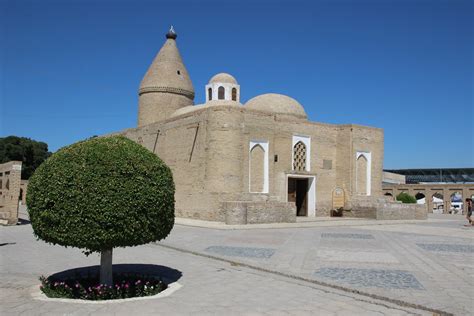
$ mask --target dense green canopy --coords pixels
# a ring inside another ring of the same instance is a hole
[[[401,201],[403,203],[417,203],[417,201],[415,197],[408,194],[409,193],[402,192],[396,196],[396,200],[399,201]]]
[[[14,160],[23,162],[22,167],[22,179],[28,179],[39,165],[52,154],[48,151],[48,147],[47,143],[36,141],[25,137],[9,136],[8,137],[0,138],[0,163],[2,163]]]
[[[95,138],[68,146],[55,153],[41,165],[30,179],[27,194],[27,206],[35,235],[49,243],[82,248],[88,253],[116,247],[134,246],[162,239],[168,235],[174,224],[174,184],[171,171],[157,156],[138,144],[122,136]]]

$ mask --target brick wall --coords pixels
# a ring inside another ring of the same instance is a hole
[[[312,176],[316,177],[316,216],[328,216],[332,206],[332,192],[337,187],[344,188],[347,202],[351,200],[356,179],[355,170],[356,152],[362,150],[372,152],[372,196],[381,196],[383,149],[383,133],[381,129],[351,125],[335,125],[311,122],[289,116],[280,116],[246,109],[241,106],[231,105],[209,106],[157,123],[138,128],[126,130],[120,133],[153,151],[172,169],[176,187],[176,215],[199,219],[224,221],[226,212],[222,208],[223,202],[263,200],[283,203],[287,202],[287,179],[288,175]],[[269,192],[265,195],[251,194],[249,184],[249,143],[253,140],[261,140],[268,141]],[[292,138],[295,134],[311,138],[310,171],[292,171]],[[261,211],[270,212],[266,208],[259,206]]]
[[[0,202],[0,223],[6,225],[15,225],[18,221],[18,206],[20,193],[21,179],[21,171],[22,161],[11,161],[6,163],[0,164],[0,174],[1,184],[0,191],[1,189]]]

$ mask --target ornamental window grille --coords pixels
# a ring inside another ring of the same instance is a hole
[[[300,141],[294,145],[293,152],[293,169],[296,171],[305,171],[306,169],[306,147],[304,143]]]
[[[236,88],[232,88],[232,100],[235,101],[237,100],[237,90]]]

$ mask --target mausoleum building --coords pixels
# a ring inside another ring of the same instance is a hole
[[[383,129],[352,124],[336,125],[309,121],[304,108],[296,99],[282,94],[269,93],[253,97],[243,104],[240,84],[231,74],[218,73],[204,86],[206,98],[205,104],[194,105],[194,87],[182,59],[176,43],[177,36],[172,28],[166,35],[166,41],[146,73],[139,87],[138,127],[118,132],[141,144],[159,156],[172,169],[176,188],[176,216],[235,224],[277,222],[294,222],[297,216],[330,216],[331,210],[345,208],[344,216],[380,218],[398,216],[399,212],[386,213],[388,201],[382,196],[383,145],[384,139]],[[400,203],[392,203],[388,208],[401,208]]]

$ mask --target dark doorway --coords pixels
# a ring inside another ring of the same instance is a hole
[[[296,210],[297,216],[307,216],[307,203],[308,183],[308,179],[304,178],[288,178],[288,202],[294,202],[296,206]]]

